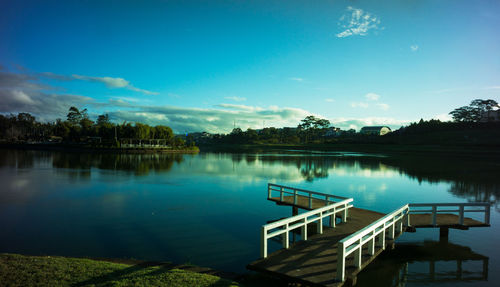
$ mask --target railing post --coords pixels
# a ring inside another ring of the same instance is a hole
[[[362,239],[359,239],[358,244],[359,245],[353,253],[354,255],[354,266],[358,269],[362,268],[361,267],[362,253],[362,243],[361,245]]]
[[[283,248],[288,249],[289,247],[289,233],[288,229],[289,225],[287,223],[285,227],[286,228],[286,232],[284,233],[283,234],[282,240]]]
[[[370,256],[373,256],[375,253],[375,236],[373,236],[371,240],[368,243],[368,252]],[[374,235],[375,232],[376,231],[372,231]]]
[[[294,202],[293,200],[294,204],[297,204],[297,196],[298,198],[297,194],[297,190],[294,190]]]
[[[383,230],[381,233],[381,235],[380,240],[382,249],[385,250],[385,226]]]
[[[437,224],[437,207],[438,206],[434,205],[432,207],[432,225],[436,226]]]
[[[304,218],[304,226],[301,227],[301,234],[302,240],[306,241],[307,239],[307,218]]]
[[[464,224],[464,205],[460,205],[459,208],[459,224],[462,225]]]
[[[336,224],[336,209],[334,206],[333,213],[334,214],[330,215],[330,226],[333,228],[335,228]]]
[[[486,224],[490,224],[490,210],[491,206],[488,204],[489,205],[485,206],[485,222]]]
[[[347,211],[348,207],[347,209],[348,204],[346,204],[348,203],[344,204],[344,208],[342,212],[342,221],[343,223],[347,221],[347,215],[348,215]]]
[[[322,234],[323,232],[323,212],[321,212],[319,216],[319,219],[317,225],[317,232],[318,234]]]
[[[268,185],[268,199],[270,199],[272,195],[271,193],[272,193],[271,185],[269,183]]]
[[[406,222],[406,226],[409,227],[411,222],[410,221],[410,209],[408,208],[406,215],[406,219],[405,217]]]
[[[280,187],[280,201],[283,202],[284,200],[284,188],[282,187]]]
[[[389,230],[388,239],[392,239],[391,240],[395,238],[395,224],[394,219],[393,217],[393,221],[390,225],[388,229]]]
[[[403,232],[403,219],[400,219],[397,223],[397,233],[400,234]]]
[[[261,258],[266,258],[267,256],[267,231],[265,226],[262,226],[261,231]]]
[[[337,274],[336,278],[337,280],[342,282],[345,281],[345,258],[344,253],[345,255],[345,249],[343,241],[338,243],[337,258]]]

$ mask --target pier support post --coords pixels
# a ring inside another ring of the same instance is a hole
[[[439,232],[439,241],[442,242],[448,242],[449,228],[447,227],[440,227]]]
[[[298,207],[294,206],[292,208],[292,216],[294,216],[298,215]]]

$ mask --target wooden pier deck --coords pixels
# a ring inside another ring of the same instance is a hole
[[[459,220],[459,216],[455,214],[438,214],[436,220],[437,218],[436,226],[432,224],[432,214],[428,213],[423,214],[410,214],[410,220],[412,228],[433,228],[440,227],[462,229],[467,229],[470,227],[488,227],[490,225],[483,222],[466,217],[464,217],[464,224],[458,224]],[[294,203],[294,196],[284,196],[282,201],[279,197],[274,197],[267,199],[275,202],[279,205],[285,205],[303,209],[306,210],[313,210],[325,206],[325,200],[312,198],[312,207],[309,206],[309,198],[301,195],[297,195],[297,202]],[[386,214],[353,207],[349,209],[350,222],[352,220],[361,221],[366,225],[360,226],[358,224],[358,229],[351,232],[351,234]],[[377,218],[373,217],[375,214],[379,214]]]
[[[337,279],[338,253],[339,241],[359,231],[384,217],[386,214],[361,208],[349,207],[347,215],[347,221],[336,224],[335,228],[324,226],[324,220],[322,233],[306,236],[307,240],[294,243],[287,248],[281,249],[264,258],[259,259],[247,265],[248,269],[277,276],[292,282],[296,282],[312,286],[341,286],[347,283],[353,285],[356,281],[356,276],[386,248],[391,246],[396,239],[402,234],[406,227],[402,228],[400,233],[392,230],[393,236],[388,229],[383,231],[385,240],[375,237],[374,242],[376,246],[370,253],[369,247],[361,244],[361,255],[361,259],[356,267],[355,256],[340,255],[345,259],[345,274],[344,281]],[[412,229],[417,228],[437,227],[467,229],[471,227],[478,227],[489,226],[489,224],[465,217],[462,224],[459,224],[460,216],[453,214],[435,214],[435,223],[432,214],[422,214],[409,214]],[[277,197],[268,196],[268,200],[273,201],[280,205],[285,205],[306,210],[320,209],[333,202],[328,199],[315,198],[311,195],[307,196],[295,194],[293,195],[281,195]],[[334,215],[339,218],[339,214]]]

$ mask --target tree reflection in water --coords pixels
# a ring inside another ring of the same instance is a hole
[[[100,154],[78,153],[55,153],[53,157],[53,167],[82,170],[84,172],[93,168],[97,168],[105,170],[110,170],[131,172],[138,176],[148,175],[151,171],[160,172],[166,172],[170,171],[174,162],[179,163],[183,161],[183,154],[168,154],[164,153],[154,154]]]

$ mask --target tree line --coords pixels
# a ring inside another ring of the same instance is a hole
[[[87,109],[80,110],[75,107],[70,107],[67,115],[66,120],[58,119],[54,122],[50,122],[44,123],[37,121],[35,117],[28,113],[20,113],[17,115],[0,115],[0,138],[13,141],[48,141],[55,138],[59,138],[65,142],[80,143],[78,142],[86,141],[90,138],[99,138],[101,143],[115,145],[121,139],[127,139],[150,140],[159,139],[164,140],[166,144],[176,147],[180,147],[185,146],[185,141],[180,138],[175,137],[171,128],[163,125],[151,126],[146,124],[125,122],[121,124],[116,124],[111,122],[108,114],[99,115],[95,121],[91,120],[88,115]]]

